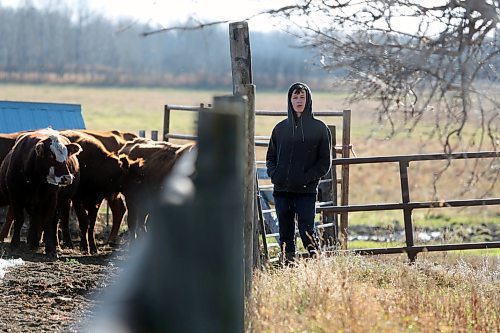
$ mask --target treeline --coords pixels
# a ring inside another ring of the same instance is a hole
[[[141,33],[158,29],[144,24],[138,24],[128,19],[117,22],[112,21],[84,6],[76,9],[66,7],[58,2],[48,2],[52,5],[41,8],[33,6],[28,0],[23,6],[16,8],[0,7],[0,81],[5,82],[18,82],[71,83],[95,85],[129,85],[201,88],[226,88],[231,85],[231,73],[228,26],[217,26],[194,31],[172,31],[143,37]],[[312,65],[314,55],[308,50],[296,47],[297,41],[287,34],[275,32],[268,33],[251,32],[252,61],[254,81],[260,89],[282,88],[297,80],[306,81],[317,87],[323,86],[327,76]]]

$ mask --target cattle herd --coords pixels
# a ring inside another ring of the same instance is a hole
[[[77,218],[80,231],[80,248],[83,253],[97,253],[98,250],[94,236],[94,229],[99,208],[103,199],[107,200],[113,216],[112,228],[107,241],[112,244],[116,242],[120,224],[126,212],[130,243],[142,232],[146,231],[147,216],[151,211],[154,202],[162,188],[163,180],[168,174],[180,156],[193,148],[192,144],[180,145],[162,141],[155,141],[139,137],[131,133],[116,131],[68,130],[58,131],[48,128],[35,131],[29,131],[10,134],[0,134],[0,206],[8,207],[6,220],[0,233],[0,242],[6,238],[14,224],[10,246],[13,251],[20,246],[22,227],[25,221],[25,213],[29,218],[27,244],[31,250],[37,250],[42,239],[45,245],[45,252],[48,257],[56,258],[59,245],[69,248],[73,247],[69,226],[70,209],[73,208]],[[62,240],[57,239],[61,229]]]

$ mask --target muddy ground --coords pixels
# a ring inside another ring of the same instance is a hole
[[[129,263],[129,258],[134,253],[129,253],[126,236],[121,234],[121,245],[114,248],[104,245],[107,235],[106,230],[101,229],[97,234],[99,249],[99,255],[82,255],[78,249],[78,234],[74,234],[75,250],[64,249],[59,251],[59,258],[55,260],[48,260],[43,253],[43,247],[36,253],[29,251],[24,242],[20,250],[12,253],[9,248],[9,239],[4,243],[0,243],[0,258],[5,259],[20,258],[24,261],[23,265],[11,267],[0,281],[0,332],[78,332],[85,331],[86,323],[91,323],[96,314],[98,305],[102,303],[101,297],[103,292],[116,281],[118,276]],[[486,238],[478,241],[485,241],[498,240],[498,229],[496,225],[495,228],[486,233]]]
[[[95,307],[101,302],[99,295],[114,282],[117,276],[127,262],[128,253],[126,244],[116,248],[100,245],[98,255],[81,255],[79,250],[60,250],[58,260],[47,260],[43,253],[43,249],[36,253],[29,251],[24,243],[20,249],[13,253],[9,249],[10,243],[7,241],[1,245],[1,259],[21,258],[25,264],[8,268],[4,278],[0,280],[0,332],[79,332],[85,328],[85,324],[91,322],[95,312]],[[77,242],[74,248],[78,248]]]

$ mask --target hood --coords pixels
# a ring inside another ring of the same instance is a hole
[[[297,86],[301,86],[305,89],[306,93],[306,99],[307,99],[305,108],[301,118],[304,117],[311,118],[313,117],[312,106],[312,97],[310,89],[307,85],[301,82],[296,82],[290,86],[287,96],[288,114],[288,119],[293,123],[295,115],[294,112],[291,102],[291,97],[292,93],[296,88]]]

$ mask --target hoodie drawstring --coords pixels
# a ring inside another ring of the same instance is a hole
[[[303,127],[303,117],[299,117],[301,118],[297,119],[297,124],[294,120],[292,127],[292,136],[294,139],[295,135],[295,129],[298,124],[299,121],[300,123],[302,139],[302,143],[306,142],[305,141],[305,139]]]
[[[302,117],[300,119],[301,126],[302,138],[302,143],[306,142],[305,141],[303,126]]]

